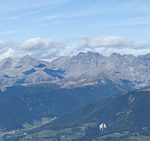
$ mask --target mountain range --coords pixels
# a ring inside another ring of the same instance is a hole
[[[17,85],[25,85],[43,83],[51,83],[56,84],[61,87],[77,87],[98,84],[105,84],[107,80],[111,81],[116,84],[123,85],[129,85],[133,87],[141,87],[146,86],[150,84],[150,54],[138,56],[136,57],[132,55],[121,55],[115,53],[108,57],[100,55],[101,54],[90,52],[85,53],[79,53],[78,55],[69,57],[61,57],[49,62],[44,61],[33,58],[29,56],[24,56],[26,57],[16,59],[12,58],[7,58],[0,61],[0,85],[1,89],[8,86]]]
[[[87,52],[71,56],[64,56],[51,61],[39,60],[30,56],[26,56],[22,58],[6,58],[0,61],[0,136],[0,140],[5,141],[31,141],[35,140],[46,141],[48,140],[53,141],[120,141],[131,141],[136,138],[136,141],[142,138],[146,138],[150,136],[150,124],[149,120],[150,116],[149,106],[150,98],[150,54],[137,56],[129,55],[122,55],[114,53],[110,56],[106,56],[93,52]],[[102,131],[99,130],[99,124],[105,124],[106,128]]]

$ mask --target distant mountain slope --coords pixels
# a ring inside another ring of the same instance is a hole
[[[14,86],[7,88],[8,89],[0,93],[0,128],[3,129],[12,129],[21,128],[25,122],[32,123],[34,119],[35,120],[39,120],[43,117],[59,117],[69,112],[76,110],[81,107],[89,104],[108,96],[117,94],[121,92],[121,91],[115,84],[111,83],[107,85],[99,85],[80,87],[81,88],[61,89],[58,85],[50,84],[44,84],[24,86]]]
[[[103,101],[95,103],[96,104],[91,104],[72,113],[61,117],[61,118],[56,120],[50,124],[48,124],[36,131],[51,129],[58,131],[61,130],[66,129],[66,135],[67,133],[67,129],[73,128],[72,129],[72,130],[82,126],[87,125],[87,126],[94,123],[93,127],[86,131],[85,135],[83,136],[83,140],[85,137],[85,140],[92,137],[100,136],[105,134],[116,133],[121,133],[126,131],[129,133],[139,133],[145,135],[150,135],[150,111],[149,107],[150,99],[150,91],[145,90],[147,91],[143,90],[133,91],[122,95],[110,97],[107,99]],[[100,123],[104,123],[102,122],[106,123],[107,127],[102,133],[99,129],[99,127]],[[74,134],[76,131],[75,129]]]
[[[50,140],[55,141],[65,140],[72,141],[134,141],[148,141],[150,138],[150,111],[149,107],[150,99],[150,92],[146,87],[145,89],[133,91],[122,95],[114,96],[105,99],[105,100],[97,102],[94,104],[89,104],[88,106],[82,107],[78,110],[71,113],[66,114],[57,119],[52,122],[28,132],[25,136],[18,136],[14,138],[19,140],[24,139],[32,138],[32,140],[38,139],[42,141]],[[102,131],[98,128],[101,123],[105,123],[107,128]]]

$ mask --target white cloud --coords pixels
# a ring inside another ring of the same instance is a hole
[[[103,37],[95,38],[85,37],[80,39],[81,45],[84,46],[89,46],[94,48],[107,47],[113,47],[115,48],[118,47],[116,48],[121,47],[127,47],[136,46],[137,44],[135,41],[126,39],[121,37],[114,36],[111,36],[107,37]]]
[[[63,52],[64,44],[60,42],[53,39],[47,39],[37,38],[33,38],[28,40],[27,40],[23,42],[18,45],[19,46],[19,50],[21,50],[21,51],[26,53],[27,54],[32,56],[35,57],[43,59],[48,59],[57,58],[61,52],[62,50]]]
[[[66,42],[62,42],[51,39],[33,38],[19,43],[4,41],[0,41],[0,55],[1,53],[0,59],[2,59],[8,57],[22,57],[26,55],[29,55],[36,58],[49,60],[62,56],[68,56],[76,54],[80,52],[85,52],[90,51],[97,52],[104,55],[109,55],[115,52],[117,53],[124,54],[131,54],[135,55],[144,54],[150,53],[150,44],[146,43],[139,42],[120,37],[112,36],[108,36],[110,37],[100,37],[98,38],[84,37],[77,39],[71,40]]]
[[[1,59],[6,58],[10,56],[14,56],[15,55],[15,51],[12,49],[10,48],[9,47],[6,51],[1,54],[0,59],[1,61]]]
[[[124,38],[115,36],[110,36],[108,37],[101,37],[97,38],[85,37],[80,39],[79,42],[78,46],[81,50],[81,48],[84,50],[91,50],[100,53],[104,55],[109,55],[115,52],[117,53],[124,54],[131,54],[135,55],[144,54],[150,53],[150,44],[146,43],[140,42],[137,41]]]
[[[58,43],[52,39],[47,39],[37,38],[33,38],[28,40],[27,40],[21,43],[20,46],[21,47],[26,50],[31,50],[44,49],[49,48],[51,46],[58,46],[56,44]]]

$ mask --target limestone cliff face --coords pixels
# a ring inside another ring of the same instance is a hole
[[[0,78],[1,86],[9,84],[30,83],[46,82],[55,83],[62,86],[66,87],[71,86],[75,86],[90,85],[100,83],[105,84],[107,79],[117,84],[121,84],[139,86],[144,86],[150,84],[150,54],[140,56],[136,57],[132,55],[121,55],[115,53],[108,57],[100,55],[100,54],[92,52],[88,52],[86,53],[79,53],[78,55],[70,57],[61,57],[49,62],[44,61],[33,58],[29,56],[26,56],[22,58],[17,59],[11,58],[7,58],[0,61]]]

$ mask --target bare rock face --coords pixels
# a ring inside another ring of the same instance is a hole
[[[1,86],[8,85],[20,84],[25,83],[25,84],[32,83],[40,83],[42,82],[55,83],[63,87],[73,86],[76,87],[76,86],[100,84],[106,84],[108,79],[114,83],[121,85],[128,85],[136,87],[142,86],[148,86],[150,83],[150,54],[140,56],[136,57],[132,55],[121,55],[115,53],[108,57],[100,55],[100,54],[92,52],[85,53],[79,53],[78,55],[70,57],[69,56],[57,58],[58,59],[48,62],[36,59],[29,56],[26,56],[22,58],[17,59],[11,58],[7,58],[0,61],[0,78]]]
[[[63,79],[69,82],[69,81],[73,83],[74,81],[79,82],[84,81],[84,83],[91,82],[98,82],[101,80],[105,81],[106,78],[118,84],[127,84],[127,82],[130,86],[131,84],[136,85],[140,85],[142,86],[149,85],[150,81],[150,54],[136,57],[131,55],[123,55],[117,54],[115,53],[108,57],[105,57],[97,53],[89,52],[87,53],[81,53],[76,56],[70,57],[70,59],[67,59],[65,63],[61,66],[66,72],[65,79]],[[58,60],[57,58],[57,62],[59,62]],[[57,66],[57,65],[58,64],[54,65]]]

